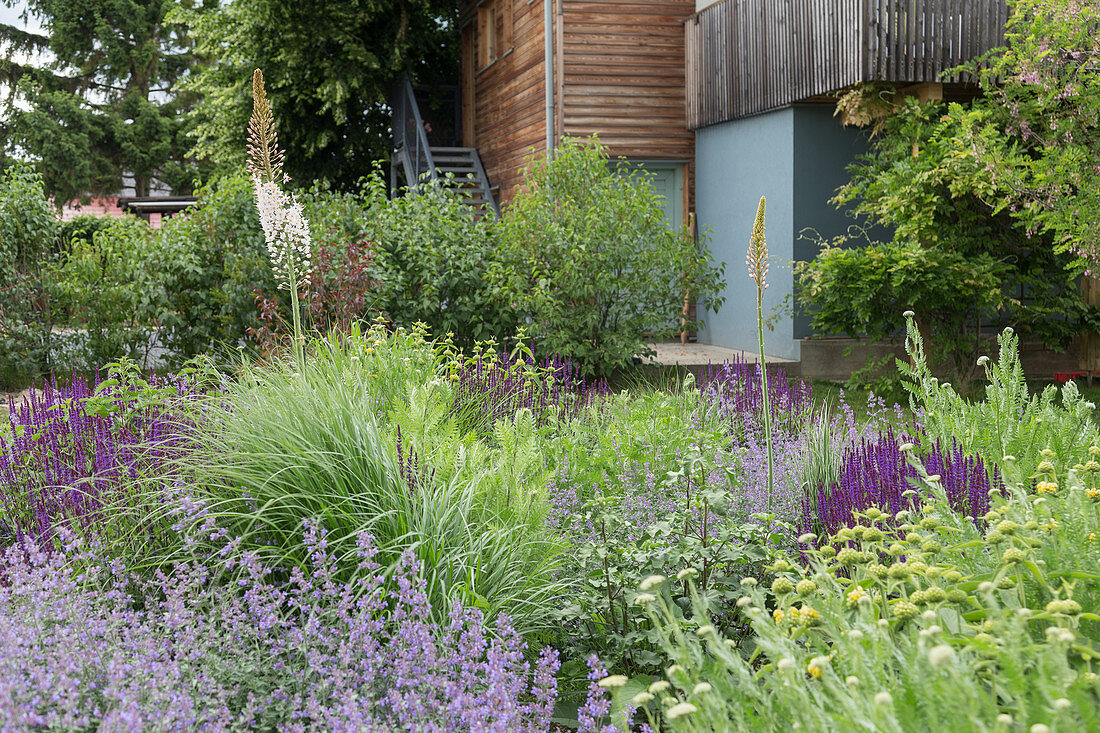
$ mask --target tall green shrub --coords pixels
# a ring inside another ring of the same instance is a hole
[[[268,260],[250,183],[244,175],[224,180],[199,191],[199,205],[189,212],[166,221],[154,241],[149,256],[149,268],[158,276],[151,284],[153,292],[150,305],[160,329],[160,338],[174,363],[210,351],[220,344],[239,345],[247,336],[248,329],[256,324],[257,314],[255,296],[256,290],[274,290],[274,279]]]
[[[408,327],[418,322],[426,323],[431,332],[441,336],[450,333],[458,346],[469,347],[479,340],[501,340],[515,331],[517,320],[500,294],[498,283],[487,276],[499,259],[495,234],[496,219],[491,215],[481,215],[455,192],[443,186],[431,186],[390,199],[382,178],[376,174],[367,181],[363,192],[366,206],[365,234],[374,245],[380,293],[377,307],[396,324]]]
[[[149,317],[149,278],[157,278],[157,273],[146,270],[145,260],[153,234],[145,222],[133,216],[111,220],[87,239],[74,236],[55,271],[56,287],[70,333],[64,338],[66,363],[81,370],[92,371],[123,356],[143,362],[148,355],[151,335]]]
[[[42,177],[28,166],[18,165],[7,169],[0,178],[0,386],[19,384],[49,371],[52,357],[53,297],[52,280],[44,276],[55,261],[51,249],[58,232],[56,213],[44,193]]]
[[[603,374],[630,363],[633,356],[647,353],[646,339],[670,335],[678,326],[686,293],[691,299],[716,295],[721,289],[721,267],[714,267],[705,246],[698,246],[686,230],[668,230],[651,182],[642,175],[628,176],[621,163],[610,162],[605,148],[595,138],[587,141],[567,140],[555,149],[553,159],[533,158],[523,172],[527,181],[502,219],[500,233],[501,267],[496,271],[497,279],[521,317],[528,319],[541,351],[573,358],[586,374]],[[712,298],[707,305],[715,309],[719,302]]]

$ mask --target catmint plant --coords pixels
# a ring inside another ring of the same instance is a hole
[[[762,391],[765,437],[767,448],[768,484],[769,498],[774,491],[774,466],[770,410],[768,406],[768,377],[764,351],[763,321],[762,308],[763,294],[768,286],[766,279],[768,268],[768,254],[765,233],[765,212],[766,204],[765,197],[761,197],[752,232],[746,261],[748,266],[749,276],[756,282],[758,334],[760,367]]]
[[[282,168],[283,152],[278,146],[273,114],[264,87],[262,72],[257,68],[253,75],[253,113],[249,124],[248,147],[250,158],[248,171],[253,183],[260,220],[273,269],[281,287],[290,291],[294,332],[294,353],[300,367],[304,362],[304,346],[298,297],[298,291],[310,271],[311,237],[309,225],[304,216],[302,206],[293,195],[282,190],[281,185],[290,180]]]

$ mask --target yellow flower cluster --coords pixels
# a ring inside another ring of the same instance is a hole
[[[1058,488],[1057,483],[1046,481],[1039,481],[1036,487],[1036,492],[1040,494],[1049,493],[1056,493]]]
[[[820,614],[810,606],[804,605],[799,608],[791,606],[785,614],[781,609],[777,609],[772,613],[776,624],[780,624],[787,619],[792,625],[809,626],[816,625],[820,620]]]

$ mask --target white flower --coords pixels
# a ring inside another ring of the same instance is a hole
[[[302,207],[291,194],[285,192],[273,181],[264,181],[258,175],[253,177],[253,186],[256,196],[257,208],[272,266],[281,287],[289,289],[288,270],[292,266],[298,278],[302,278],[310,271],[311,235],[308,223],[305,219]]]
[[[599,687],[606,689],[611,689],[620,688],[626,685],[628,678],[623,675],[611,675],[602,679],[597,683]]]
[[[703,693],[710,692],[713,688],[709,683],[705,682],[699,682],[693,689],[692,694],[698,695]],[[1055,704],[1057,705],[1057,700]]]
[[[1002,713],[997,716],[997,723],[1004,725],[1011,725],[1013,721],[1012,716],[1007,714]]]
[[[940,667],[952,659],[954,655],[954,651],[950,646],[941,644],[934,647],[929,651],[928,656],[930,664],[934,667]]]
[[[666,578],[661,575],[651,575],[644,579],[639,586],[641,591],[648,591],[664,582]]]
[[[645,705],[654,699],[654,695],[644,691],[635,695],[632,699],[633,704],[638,707],[640,707]]]
[[[654,595],[647,593],[638,593],[635,598],[635,604],[640,605],[644,605],[655,601],[657,599]]]
[[[781,658],[777,663],[777,667],[778,671],[783,672],[787,671],[793,667],[793,661],[789,658]]]
[[[1039,723],[1032,725],[1030,729],[1030,733],[1050,733],[1050,729],[1047,725]]]
[[[659,680],[654,682],[649,686],[648,691],[655,695],[668,690],[670,687],[670,683],[666,680]]]
[[[876,705],[881,706],[886,706],[892,704],[892,697],[887,691],[883,691],[878,693],[874,697],[874,701]]]
[[[1062,711],[1066,710],[1070,708],[1072,704],[1068,699],[1064,698],[1059,698],[1053,701],[1053,707],[1058,711]]]
[[[845,684],[849,687],[854,688],[859,686],[860,682],[857,676],[848,676],[845,680]]]
[[[665,716],[672,721],[682,716],[696,712],[698,708],[690,703],[682,702],[670,707]]]

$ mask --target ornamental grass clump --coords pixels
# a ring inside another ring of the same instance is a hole
[[[448,387],[442,364],[418,334],[384,334],[376,329],[364,334],[333,335],[314,343],[304,363],[292,357],[247,367],[218,399],[217,408],[205,410],[177,467],[222,526],[239,538],[240,547],[272,565],[307,568],[308,554],[299,537],[302,520],[318,516],[338,560],[340,579],[352,582],[359,571],[353,560],[356,533],[372,533],[385,572],[392,572],[407,549],[418,558],[432,609],[441,621],[455,600],[511,615],[513,626],[525,634],[546,625],[549,605],[561,585],[552,575],[557,548],[542,525],[542,513],[531,511],[530,486],[498,481],[489,449],[455,428],[446,418]],[[502,500],[510,489],[512,501]]]
[[[64,552],[44,553],[33,543],[11,545],[0,559],[0,729],[10,730],[398,731],[548,731],[557,695],[558,654],[551,648],[532,654],[506,616],[487,618],[480,609],[455,604],[436,623],[418,560],[412,550],[403,552],[389,575],[377,560],[379,551],[369,533],[353,536],[351,558],[337,558],[335,537],[308,520],[298,530],[308,561],[304,567],[276,568],[261,561],[254,553],[236,551],[240,543],[208,516],[191,526],[205,535],[218,537],[210,560],[182,562],[153,576],[130,573],[123,561],[104,561],[97,547],[69,538]],[[360,568],[354,580],[341,581],[339,566],[348,559]],[[202,506],[185,502],[192,517],[202,517]]]
[[[139,488],[143,478],[161,473],[183,448],[182,432],[190,425],[184,404],[195,402],[195,385],[182,378],[152,378],[141,391],[134,391],[112,373],[111,378],[91,383],[75,374],[68,386],[48,381],[41,391],[32,391],[19,403],[9,402],[9,433],[0,437],[0,544],[30,540],[45,546],[54,546],[58,527],[66,527],[82,535],[126,531],[122,525],[127,517],[139,523],[147,498]]]

